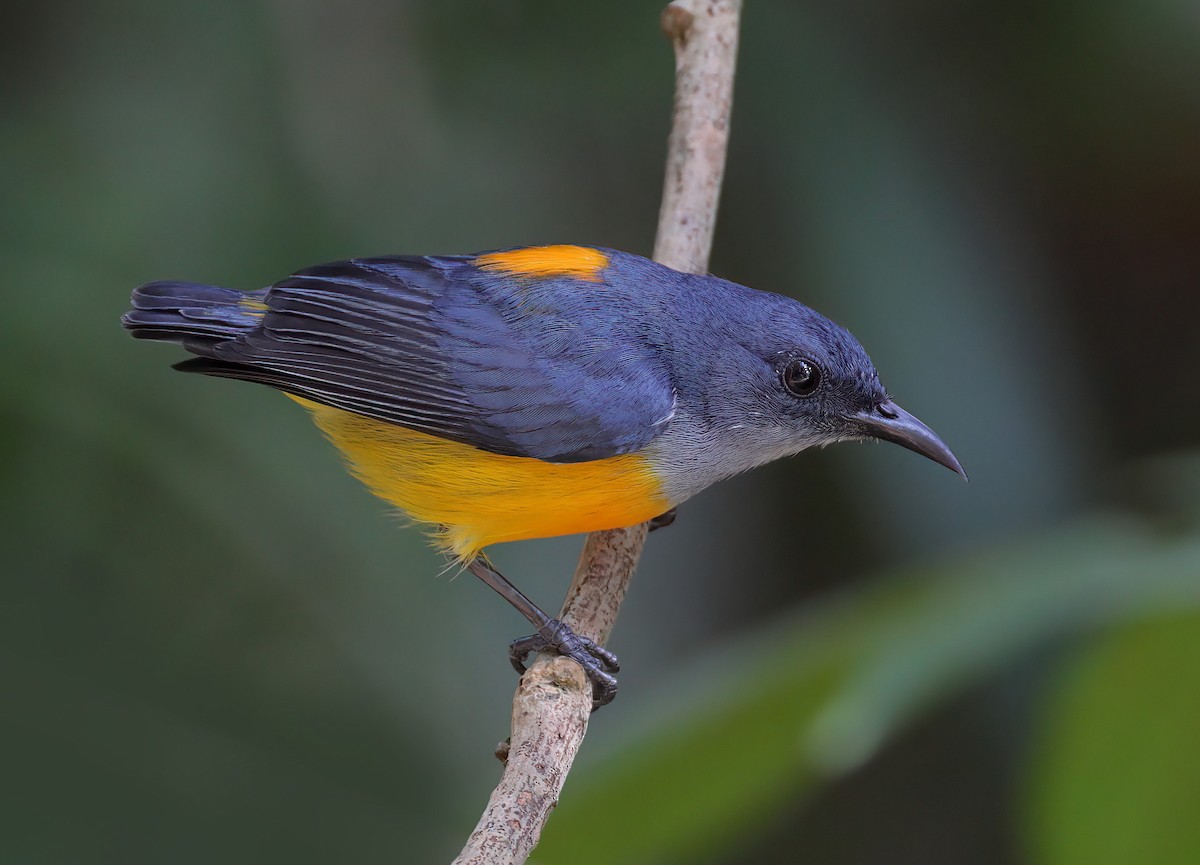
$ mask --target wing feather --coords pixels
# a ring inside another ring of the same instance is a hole
[[[673,390],[664,366],[638,328],[645,326],[626,310],[596,311],[596,294],[581,301],[577,291],[601,291],[604,287],[575,280],[520,280],[479,270],[466,258],[389,257],[338,262],[307,269],[271,287],[262,299],[266,309],[257,327],[232,340],[185,342],[200,358],[180,364],[180,369],[263,383],[332,406],[499,453],[562,462],[598,459],[640,449],[661,431],[673,407]]]

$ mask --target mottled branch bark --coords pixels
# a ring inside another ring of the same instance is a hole
[[[724,166],[729,127],[741,0],[675,0],[664,9],[662,27],[675,46],[676,91],[654,258],[681,271],[702,272],[707,269]],[[510,746],[503,776],[455,865],[514,865],[525,862],[538,840],[586,732],[591,710],[591,686],[576,663],[560,657],[541,655],[522,678],[514,698]],[[646,539],[647,525],[590,534],[559,617],[577,632],[601,643],[607,642]]]

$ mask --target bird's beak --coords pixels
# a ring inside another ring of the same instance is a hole
[[[930,459],[954,471],[967,480],[967,476],[958,460],[947,446],[927,425],[888,399],[873,410],[855,414],[849,419],[858,424],[866,436],[898,444]]]

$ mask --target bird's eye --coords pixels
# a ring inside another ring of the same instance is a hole
[[[820,368],[814,363],[805,359],[792,359],[784,367],[781,375],[784,386],[793,394],[800,397],[806,397],[815,392],[820,383],[821,377]]]

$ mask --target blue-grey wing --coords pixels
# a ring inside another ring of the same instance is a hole
[[[233,339],[184,341],[200,358],[179,365],[186,370],[261,382],[314,401],[498,453],[561,462],[599,459],[641,449],[663,430],[674,409],[674,394],[655,331],[658,321],[631,302],[628,290],[616,290],[603,281],[516,278],[477,269],[470,258],[393,257],[339,262],[307,269],[271,287],[262,297],[263,311],[257,325]]]

